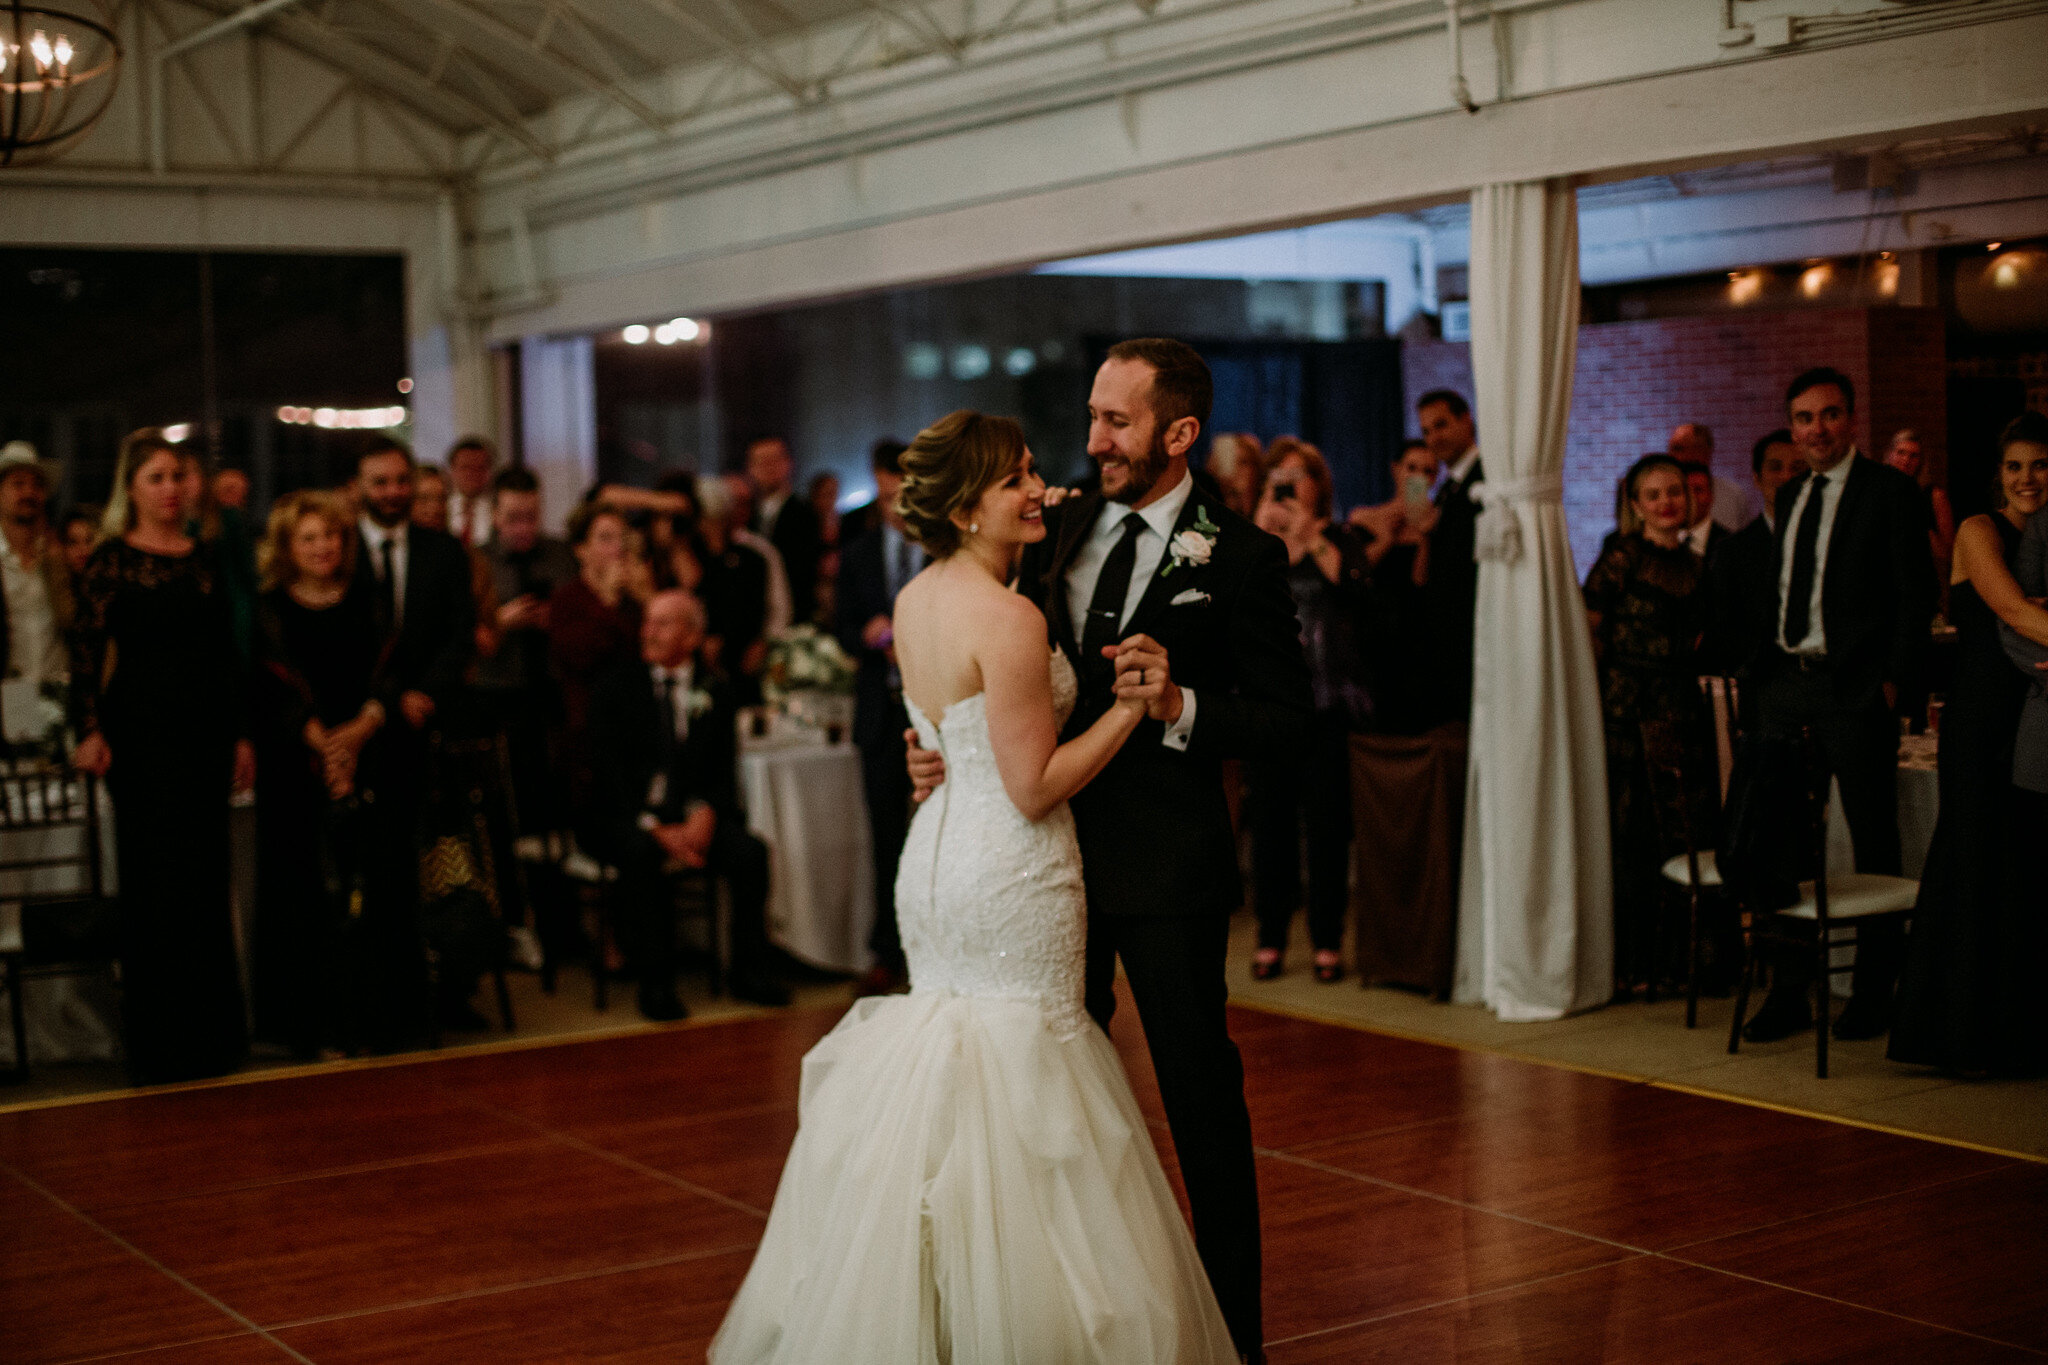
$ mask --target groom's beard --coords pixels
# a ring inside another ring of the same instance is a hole
[[[1149,494],[1167,469],[1171,459],[1165,447],[1164,432],[1157,429],[1149,448],[1141,458],[1126,461],[1126,481],[1124,487],[1112,496],[1112,500],[1125,505],[1137,503]]]

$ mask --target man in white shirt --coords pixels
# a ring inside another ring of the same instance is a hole
[[[795,461],[786,441],[777,436],[754,441],[747,450],[746,481],[750,484],[754,513],[746,525],[776,548],[783,565],[794,622],[811,622],[816,608],[817,581],[823,554],[823,531],[817,513],[808,500],[795,495]]]
[[[1893,711],[1901,686],[1915,675],[1926,647],[1936,588],[1918,488],[1897,471],[1859,456],[1855,443],[1856,397],[1853,382],[1837,370],[1822,368],[1802,373],[1787,390],[1788,425],[1807,471],[1778,491],[1776,524],[1777,562],[1758,605],[1770,641],[1760,664],[1759,722],[1763,731],[1789,752],[1810,732],[1822,767],[1837,781],[1859,872],[1899,875],[1902,861],[1897,812],[1897,729]],[[1900,942],[1899,923],[1879,920],[1860,929],[1853,997],[1832,1031],[1846,1040],[1876,1037],[1889,1027]],[[1775,958],[1771,994],[1743,1031],[1752,1041],[1772,1041],[1810,1026],[1811,953],[1801,950]]]
[[[8,744],[61,740],[66,712],[62,698],[69,678],[66,638],[72,621],[73,602],[68,567],[47,521],[50,470],[29,443],[16,440],[0,449],[0,612],[0,727]]]
[[[462,437],[451,449],[447,462],[452,487],[448,499],[448,530],[467,548],[480,548],[490,540],[493,533],[493,501],[491,493],[491,479],[496,463],[495,449],[486,438],[476,435]]]

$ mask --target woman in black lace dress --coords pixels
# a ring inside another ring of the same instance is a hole
[[[225,1074],[246,1055],[246,1033],[229,897],[229,795],[253,781],[253,750],[241,737],[245,683],[224,576],[209,546],[187,535],[179,452],[156,428],[145,428],[123,441],[102,542],[80,578],[72,660],[73,718],[80,740],[74,762],[85,772],[106,777],[114,806],[120,913],[124,1032],[129,1071],[139,1084]]]
[[[1708,616],[1703,562],[1680,537],[1691,520],[1682,468],[1666,454],[1651,454],[1636,462],[1623,478],[1623,521],[1589,574],[1584,591],[1600,678],[1607,760],[1613,873],[1617,994],[1682,978],[1686,935],[1674,901],[1662,894],[1659,869],[1664,860],[1682,849],[1677,837],[1687,813],[1711,811],[1710,734],[1698,683],[1698,645]],[[1675,793],[1665,790],[1659,811],[1644,754],[1643,722],[1669,721],[1693,787],[1681,808]]]
[[[2048,420],[2030,412],[2001,434],[1998,510],[1971,517],[1957,529],[1950,586],[1950,618],[1958,628],[1958,660],[1942,716],[1939,752],[1939,819],[1926,859],[1887,1056],[1967,1076],[2039,1074],[2048,1064],[2048,1038],[2037,980],[2047,946],[2038,847],[2026,814],[2037,809],[2011,782],[2015,738],[2028,683],[2000,646],[2000,620],[2037,643],[2048,645],[2048,611],[2025,599],[2007,564],[2029,519],[2048,502]]]

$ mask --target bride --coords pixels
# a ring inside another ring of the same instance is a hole
[[[863,1000],[804,1058],[799,1127],[755,1261],[709,1351],[715,1365],[830,1361],[864,1365],[1222,1365],[1238,1358],[1115,1051],[1083,1009],[1084,893],[1069,799],[1105,766],[1136,727],[1161,684],[1126,676],[1116,705],[1066,745],[1055,738],[1075,702],[1076,679],[1035,605],[1006,588],[1019,547],[1043,539],[1043,485],[1016,421],[961,410],[923,431],[902,458],[904,519],[934,561],[900,593],[893,624],[908,708],[924,746],[944,752],[949,778],[915,815],[895,890],[912,992]]]

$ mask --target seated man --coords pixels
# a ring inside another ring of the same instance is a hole
[[[688,593],[676,590],[656,594],[645,607],[641,636],[642,662],[620,669],[596,686],[589,729],[594,796],[580,833],[587,850],[619,869],[618,937],[639,983],[639,1007],[650,1020],[677,1020],[687,1013],[675,993],[676,955],[672,874],[700,868],[726,880],[731,894],[732,994],[768,1006],[788,1003],[788,992],[766,974],[768,950],[764,920],[769,871],[767,848],[747,831],[737,804],[735,716],[724,685],[697,657],[707,626],[704,606]]]

